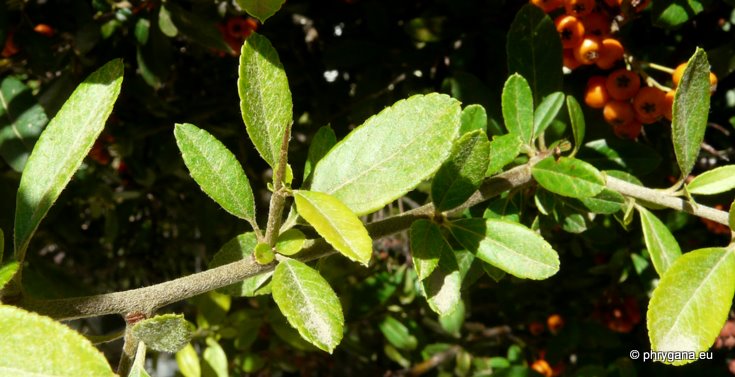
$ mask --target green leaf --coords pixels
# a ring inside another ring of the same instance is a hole
[[[648,308],[647,319],[649,337],[653,351],[701,352],[706,351],[712,346],[728,316],[735,290],[735,255],[732,250],[721,248],[709,248],[692,251],[678,258],[663,275],[658,285],[653,292]],[[695,360],[689,359],[666,362],[676,365],[686,364]]]
[[[176,141],[192,177],[207,195],[220,205],[228,212],[235,216],[246,220],[253,224],[255,223],[255,207],[253,193],[248,180],[241,166],[234,155],[218,140],[208,132],[191,124],[176,124],[174,131]]]
[[[452,312],[446,315],[439,317],[439,322],[443,330],[455,337],[459,337],[464,323],[465,322],[466,310],[464,302],[460,301],[456,309]],[[483,265],[490,265],[483,263]]]
[[[503,116],[506,128],[510,133],[518,136],[524,144],[530,145],[534,139],[534,103],[531,89],[524,77],[516,73],[508,78],[503,88],[501,102]]]
[[[520,224],[497,219],[461,219],[452,222],[450,228],[452,234],[462,246],[475,253],[476,257],[508,273],[518,277],[538,280],[545,279],[555,274],[559,269],[559,259],[557,254],[547,242],[537,233]]]
[[[508,134],[500,136],[494,136],[489,147],[489,163],[485,175],[490,176],[500,171],[505,166],[512,162],[518,155],[522,146],[522,142],[518,136],[514,134]]]
[[[480,186],[485,176],[489,160],[490,144],[487,137],[483,131],[476,130],[461,137],[457,142],[450,157],[440,168],[432,180],[431,191],[432,200],[437,211],[445,211],[456,207],[465,202]]]
[[[735,200],[731,205],[729,211],[728,221],[731,231],[735,230]]]
[[[151,377],[146,371],[144,365],[145,365],[145,361],[146,347],[144,343],[139,343],[136,351],[135,360],[127,377]]]
[[[681,177],[686,177],[691,171],[699,154],[701,144],[703,140],[708,118],[710,99],[709,63],[705,51],[698,47],[696,51],[689,61],[676,91],[672,112],[672,138],[677,161],[681,172]]]
[[[247,133],[258,151],[265,161],[273,168],[277,167],[284,134],[292,122],[292,99],[287,77],[276,51],[271,44],[268,39],[256,33],[252,33],[247,39],[242,48],[240,59],[238,89],[241,110]]]
[[[201,370],[199,358],[194,348],[191,344],[187,344],[186,346],[176,353],[176,359],[179,370],[184,377],[201,377]]]
[[[661,157],[657,151],[643,144],[627,140],[620,140],[610,141],[603,139],[598,139],[587,143],[580,149],[578,157],[600,169],[611,170],[618,170],[623,169],[636,175],[642,176],[653,171],[660,165]]]
[[[251,257],[258,242],[255,234],[251,232],[239,235],[226,243],[214,256],[212,260],[209,264],[209,268],[213,268],[238,261],[246,259]],[[234,284],[218,289],[218,292],[237,297],[250,297],[270,293],[263,285],[272,276],[273,272],[269,271],[248,278],[239,283]]]
[[[12,280],[13,277],[19,268],[19,263],[14,261],[6,264],[0,267],[0,290],[2,290],[5,285]]]
[[[141,45],[147,44],[149,38],[150,28],[150,20],[146,18],[141,18],[136,21],[134,29],[134,33],[136,41]]]
[[[311,189],[333,195],[359,216],[373,212],[415,188],[420,183],[435,173],[450,153],[459,129],[461,109],[459,102],[445,95],[434,93],[426,95],[416,95],[398,102],[369,119],[336,145],[315,167]]]
[[[410,228],[410,240],[412,260],[419,280],[423,280],[429,276],[435,269],[438,266],[441,255],[452,252],[451,247],[446,243],[438,226],[429,220],[421,219],[413,222]]]
[[[423,289],[427,298],[427,302],[429,306],[433,311],[441,316],[449,315],[457,309],[461,302],[461,297],[462,275],[456,258],[453,252],[445,252],[441,254],[438,266],[433,271],[429,276],[422,281]]]
[[[285,0],[236,0],[236,3],[249,14],[258,19],[262,23],[263,23],[277,12],[285,2]]]
[[[467,106],[462,110],[461,117],[460,136],[476,130],[481,130],[487,134],[487,124],[488,122],[486,110],[481,104],[472,104]]]
[[[13,307],[0,305],[0,334],[3,334],[3,340],[0,344],[0,375],[7,376],[66,376],[70,377],[85,376],[115,376],[104,356],[85,338],[80,334],[61,324],[47,317],[42,316]]]
[[[202,368],[202,377],[229,377],[228,368],[228,363],[227,356],[223,349],[216,340],[210,337],[206,339],[207,348],[203,351],[202,356],[203,361]]]
[[[2,262],[4,253],[5,243],[5,239],[3,230],[0,227],[0,262]]]
[[[175,25],[175,29],[179,32],[174,35],[182,34],[196,43],[206,48],[215,48],[229,53],[233,51],[224,40],[222,35],[216,27],[216,20],[203,17],[198,13],[188,11],[171,1],[166,1],[162,8],[165,7],[169,14],[171,22]],[[168,31],[172,33],[173,29],[166,30],[162,28],[161,30],[164,34]],[[159,29],[161,26],[161,20],[159,17]]]
[[[43,108],[34,98],[30,88],[13,76],[7,76],[0,84],[0,155],[15,172],[22,172],[35,143],[48,120]]]
[[[605,180],[602,174],[591,165],[583,161],[573,158],[561,157],[557,160],[550,156],[534,165],[532,169],[532,174],[535,180],[543,187],[549,191],[559,195],[576,198],[592,197],[600,193],[605,187]]]
[[[297,229],[293,228],[287,230],[279,235],[277,239],[276,246],[276,250],[279,254],[290,256],[295,254],[299,252],[302,248],[306,238],[303,232]]]
[[[304,181],[306,184],[310,183],[313,170],[316,165],[329,151],[337,142],[336,140],[336,136],[333,130],[330,126],[322,126],[317,132],[312,139],[308,149],[307,158],[304,168]]]
[[[194,326],[186,320],[182,314],[162,314],[136,323],[132,328],[132,332],[135,337],[146,344],[147,347],[156,351],[173,353],[177,352],[187,345],[191,339],[194,328]]]
[[[517,13],[508,33],[506,46],[507,52],[508,72],[520,74],[528,80],[534,96],[534,103],[539,103],[539,99],[561,89],[563,72],[562,67],[562,47],[561,42],[553,22],[540,8],[530,4],[525,4]]]
[[[294,192],[295,203],[299,214],[331,245],[338,251],[350,259],[364,265],[368,264],[372,255],[372,240],[364,226],[357,216],[346,206],[335,197],[324,193],[299,190]]]
[[[178,30],[176,26],[171,19],[171,15],[166,6],[161,6],[159,10],[158,23],[159,28],[163,34],[169,37],[173,38],[177,36]]]
[[[316,271],[299,261],[292,259],[285,258],[276,267],[273,280],[273,297],[276,303],[290,324],[297,329],[303,338],[317,347],[327,352],[331,353],[342,338],[343,334],[344,319],[339,299],[326,280]]]
[[[625,198],[618,192],[605,188],[601,192],[594,196],[580,199],[580,200],[585,207],[591,211],[598,214],[613,214],[621,211],[625,202]]]
[[[93,73],[83,82],[75,90],[43,132],[26,164],[17,193],[15,220],[15,254],[18,261],[22,262],[29,242],[41,221],[76,171],[91,148],[95,140],[101,132],[117,98],[122,84],[124,66],[121,60],[117,59],[108,63]]]
[[[564,103],[564,94],[561,92],[555,92],[546,96],[537,107],[534,114],[534,136],[538,136],[546,130],[546,129],[556,117]]]
[[[696,15],[704,10],[702,3],[697,0],[671,0],[669,1],[656,1],[652,3],[651,17],[654,24],[660,27],[671,29],[681,26],[687,22]]]
[[[566,98],[566,103],[574,139],[574,148],[571,154],[573,157],[578,152],[583,143],[586,130],[584,115],[583,111],[578,101],[573,96],[569,95]]]
[[[417,348],[418,342],[415,336],[411,335],[409,329],[402,323],[393,317],[391,316],[387,316],[377,325],[388,342],[396,348],[400,350],[411,351]]]
[[[727,165],[710,170],[703,173],[694,178],[687,186],[687,191],[692,194],[707,195],[713,195],[729,191],[735,188],[735,165]]]
[[[665,224],[653,214],[642,206],[636,206],[640,216],[642,229],[646,246],[654,266],[659,276],[664,276],[664,274],[682,254],[678,243]]]

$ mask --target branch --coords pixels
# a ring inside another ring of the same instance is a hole
[[[285,204],[286,194],[283,190],[283,179],[284,181],[287,166],[288,148],[291,132],[290,124],[286,129],[283,136],[281,146],[277,168],[274,170],[273,185],[273,193],[271,197],[265,239],[263,241],[271,247],[275,246],[282,220],[282,215]]]

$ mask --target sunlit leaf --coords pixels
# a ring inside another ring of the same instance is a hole
[[[214,268],[251,257],[258,242],[254,233],[251,232],[239,235],[226,243],[220,249],[214,256],[212,260],[209,264],[209,268]],[[262,286],[268,281],[274,272],[270,271],[248,278],[241,282],[237,283],[218,289],[219,292],[233,296],[240,297],[244,296],[250,297],[269,293],[269,290]]]
[[[583,144],[586,131],[586,126],[583,111],[578,101],[573,96],[569,95],[566,98],[566,104],[569,115],[572,130],[574,139],[574,148],[572,152],[572,156],[575,155]]]
[[[490,176],[500,171],[505,166],[512,162],[519,155],[522,144],[521,138],[514,134],[505,134],[507,135],[494,136],[492,141],[490,143],[489,164],[486,172],[486,176]]]
[[[164,314],[140,321],[133,326],[131,331],[136,338],[145,343],[148,348],[156,351],[173,353],[177,352],[187,345],[191,339],[194,328],[194,326],[185,319],[183,315],[179,314]]]
[[[289,256],[297,253],[301,250],[306,239],[304,233],[297,229],[293,228],[287,230],[279,235],[277,239],[276,246],[276,251],[281,254]]]
[[[687,184],[687,191],[692,194],[707,195],[713,195],[729,191],[735,188],[735,165],[727,165],[707,171],[695,177],[692,181]]]
[[[581,198],[592,197],[600,193],[605,187],[605,180],[602,174],[591,165],[581,160],[571,158],[561,157],[557,160],[552,156],[537,163],[532,169],[532,174],[534,178],[541,186],[550,191],[559,195],[576,198]]]
[[[502,96],[502,111],[506,129],[512,134],[517,135],[522,142],[526,144],[531,144],[534,138],[534,103],[531,89],[524,77],[516,73],[510,76],[503,87]]]
[[[412,261],[419,280],[423,280],[429,276],[439,264],[439,260],[442,254],[448,252],[452,252],[451,248],[445,242],[438,226],[429,220],[422,219],[412,222],[410,230],[410,238]]]
[[[191,344],[187,344],[184,348],[177,352],[175,357],[179,371],[184,377],[201,377],[201,368],[199,358],[195,350]]]
[[[256,18],[261,22],[264,22],[278,11],[285,2],[285,0],[236,0],[236,3],[249,14]]]
[[[488,120],[486,110],[482,105],[476,104],[472,104],[467,106],[462,110],[461,117],[460,136],[476,130],[481,130],[487,133],[487,126]]]
[[[219,343],[213,338],[210,337],[205,340],[207,346],[202,353],[202,377],[229,377],[228,366],[228,361],[226,353]]]
[[[681,254],[680,248],[677,242],[665,224],[649,211],[641,206],[636,206],[641,218],[641,225],[647,249],[657,273],[662,276]]]

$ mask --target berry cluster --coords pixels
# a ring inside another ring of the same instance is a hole
[[[259,25],[255,19],[247,17],[235,16],[237,17],[228,18],[224,23],[216,25],[226,43],[229,45],[232,50],[232,54],[236,56],[240,54],[241,47],[245,39],[258,29]]]
[[[582,66],[595,66],[601,70],[612,71],[605,75],[593,75],[588,80],[584,100],[589,107],[602,110],[605,121],[611,125],[615,134],[622,138],[634,139],[638,137],[644,124],[651,124],[663,118],[672,120],[672,108],[676,87],[687,64],[681,64],[674,70],[654,64],[648,66],[671,73],[674,90],[670,90],[656,83],[637,66],[631,67],[622,43],[612,36],[614,26],[629,15],[643,11],[649,4],[651,0],[531,0],[531,2],[548,13],[560,13],[555,19],[555,25],[564,47],[563,58],[564,67],[570,71]],[[710,79],[714,91],[717,79],[711,72]],[[615,13],[622,13],[618,16],[610,16]],[[646,80],[641,80],[641,73]]]

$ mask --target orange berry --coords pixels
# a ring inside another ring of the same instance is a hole
[[[45,36],[48,37],[53,37],[55,33],[55,30],[50,26],[46,24],[37,24],[34,28],[35,32]]]
[[[581,64],[588,65],[593,64],[599,59],[600,55],[601,44],[598,38],[591,36],[587,36],[582,40],[580,44],[576,46],[572,49],[574,56]]]
[[[679,82],[680,82],[687,65],[687,63],[682,63],[677,66],[672,75],[672,80],[674,87],[678,86]],[[712,94],[717,90],[718,79],[714,73],[710,72],[709,78],[710,82],[710,94]]]
[[[621,126],[626,125],[635,121],[635,111],[630,103],[631,102],[623,101],[611,100],[603,107],[603,116],[607,123],[613,126]]]
[[[652,87],[645,87],[640,89],[640,90],[633,99],[633,106],[638,120],[644,124],[654,123],[659,117],[663,115],[665,104],[665,93],[660,89]]]
[[[538,321],[534,321],[530,323],[529,322],[528,329],[532,336],[537,336],[543,333],[545,329],[543,324]]]
[[[609,95],[606,88],[606,77],[602,76],[593,76],[588,79],[584,100],[587,105],[592,108],[603,108],[609,100]]]
[[[667,92],[664,97],[663,108],[663,116],[667,119],[671,121],[673,117],[672,114],[673,105],[675,94],[675,90],[670,90],[672,91]]]
[[[640,77],[635,73],[622,68],[612,72],[608,77],[606,83],[606,87],[610,96],[611,97],[616,100],[626,100],[631,98],[640,90]]]
[[[580,20],[573,16],[567,15],[561,15],[555,19],[555,25],[561,39],[564,48],[571,48],[576,46],[581,43],[585,32],[584,26]]]
[[[642,130],[642,123],[636,120],[633,121],[626,124],[618,125],[613,126],[613,131],[615,135],[621,138],[624,138],[632,140],[636,139],[640,134]]]
[[[14,35],[13,31],[9,31],[7,35],[4,47],[0,54],[3,58],[7,58],[11,57],[15,55],[19,52],[19,49],[14,42]]]
[[[573,70],[581,65],[582,64],[578,62],[574,56],[573,51],[570,49],[564,49],[563,52],[563,66],[569,69],[569,70]]]
[[[549,330],[552,334],[557,334],[564,326],[564,321],[562,316],[558,314],[551,314],[547,319],[547,326]]]
[[[531,369],[546,377],[552,377],[553,375],[553,371],[550,365],[545,360],[541,359],[540,359],[535,361],[531,364]]]
[[[610,20],[608,15],[602,12],[595,11],[591,13],[582,20],[586,33],[592,35],[602,38],[610,33]]]
[[[235,38],[246,37],[250,35],[254,29],[250,20],[240,17],[234,17],[227,20],[226,25],[226,30],[228,35]]]
[[[622,45],[618,40],[611,38],[604,38],[601,43],[600,56],[596,63],[597,66],[602,69],[609,69],[613,67],[617,61],[622,59],[625,51]]]
[[[535,5],[542,9],[545,13],[550,13],[550,12],[563,6],[563,0],[531,0],[530,2]]]
[[[564,4],[565,8],[567,14],[579,17],[585,16],[589,14],[594,10],[595,6],[595,0],[564,0]]]

